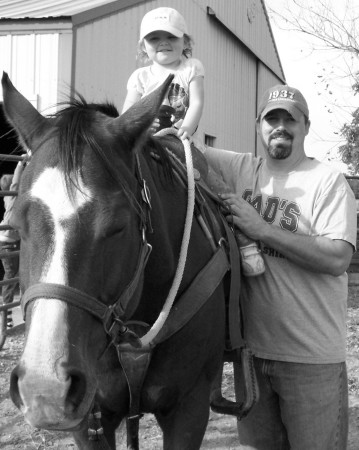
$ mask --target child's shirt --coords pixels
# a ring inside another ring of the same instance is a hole
[[[187,58],[183,57],[180,66],[175,70],[166,72],[161,76],[155,73],[152,65],[137,69],[130,77],[127,84],[127,89],[132,90],[134,89],[143,97],[149,94],[162,84],[171,72],[175,75],[169,90],[168,98],[163,103],[172,106],[175,110],[175,123],[184,118],[186,114],[189,104],[189,86],[192,80],[197,77],[204,77],[204,68],[201,62],[194,58]]]

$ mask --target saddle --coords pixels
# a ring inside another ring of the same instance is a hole
[[[240,419],[247,416],[259,398],[258,387],[253,362],[253,355],[243,338],[242,329],[242,319],[239,299],[241,279],[241,272],[239,251],[233,228],[228,223],[222,212],[228,210],[223,202],[206,183],[208,171],[208,165],[204,155],[191,143],[196,189],[196,216],[215,253],[219,242],[226,242],[227,253],[230,266],[228,282],[229,286],[228,293],[226,297],[226,340],[223,358],[223,362],[230,362],[238,365],[241,369],[244,381],[244,400],[240,403],[230,401],[223,397],[221,388],[223,373],[223,364],[212,387],[211,396],[211,409],[217,413],[233,415]],[[185,159],[182,142],[175,136],[171,135],[161,136],[161,144],[165,147],[172,158],[175,174],[186,187],[187,184],[187,175],[185,165]]]

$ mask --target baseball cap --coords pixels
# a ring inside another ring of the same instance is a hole
[[[183,17],[179,12],[172,8],[165,7],[161,7],[156,9],[152,10],[145,14],[142,20],[140,30],[140,41],[149,34],[155,31],[165,31],[179,38],[188,33],[187,28],[185,21]]]
[[[309,118],[309,111],[307,103],[303,95],[298,89],[285,85],[277,85],[268,89],[264,94],[260,103],[258,111],[258,118],[262,118],[269,112],[276,109],[283,109],[289,112],[295,120],[300,120],[300,118],[303,114]]]

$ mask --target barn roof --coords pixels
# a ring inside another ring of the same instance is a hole
[[[114,0],[25,0],[1,0],[0,5],[0,19],[42,19],[64,17],[70,17],[88,10],[114,2]]]

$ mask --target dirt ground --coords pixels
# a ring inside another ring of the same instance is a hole
[[[0,353],[0,449],[5,450],[39,450],[48,449],[55,450],[77,449],[69,434],[63,433],[51,433],[46,431],[34,429],[25,423],[20,413],[12,403],[9,396],[9,377],[12,369],[21,355],[24,337],[23,325],[10,331],[5,344]],[[348,314],[347,327],[348,331],[347,344],[347,361],[348,367],[350,419],[349,428],[349,441],[348,450],[358,450],[359,446],[359,287],[350,287],[350,293],[348,303]],[[216,414],[211,412],[206,434],[201,449],[229,450],[245,450],[238,443],[235,418]],[[144,450],[158,450],[162,448],[161,433],[152,415],[148,415],[141,420],[140,431],[140,447]],[[225,375],[223,386],[226,397],[233,397],[232,379],[232,373],[231,364],[225,366]],[[121,426],[117,434],[117,450],[126,450],[125,428]]]

